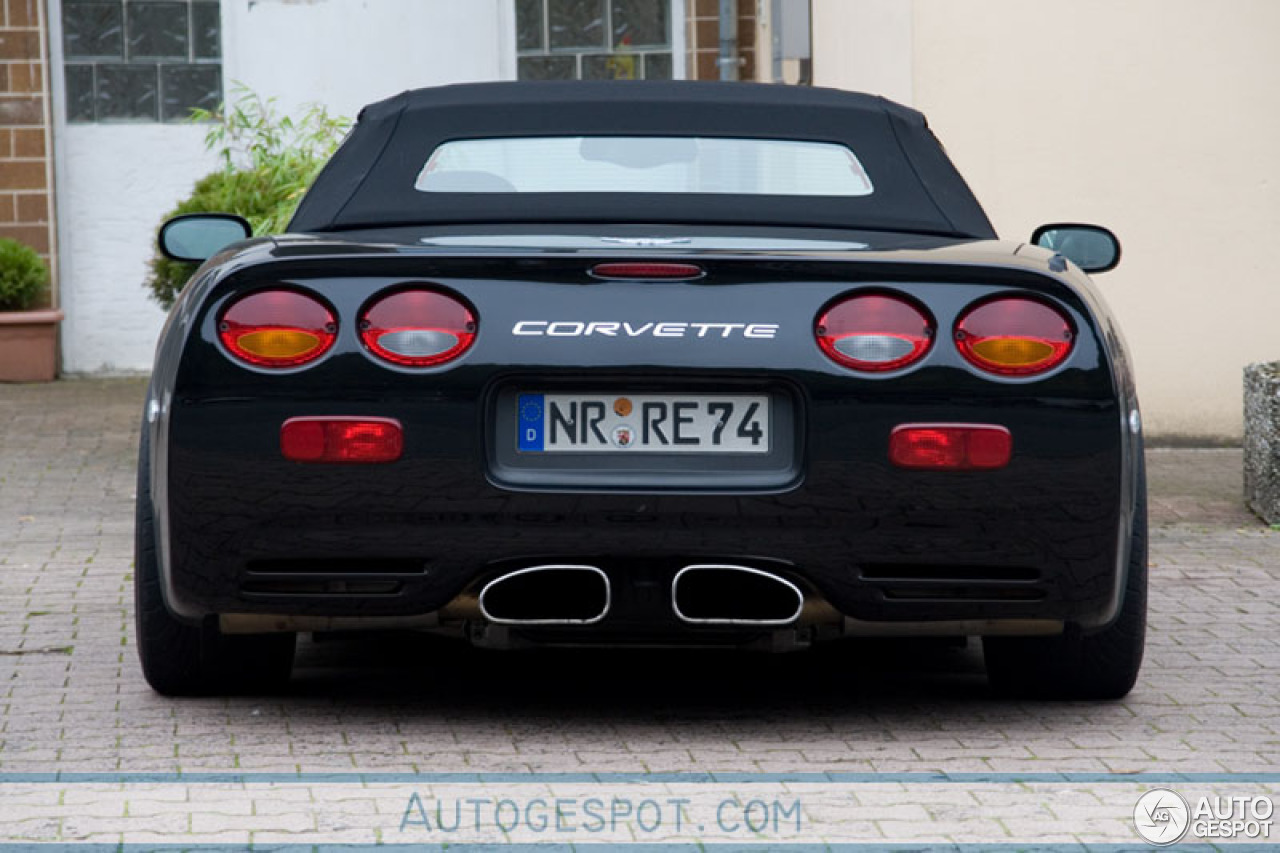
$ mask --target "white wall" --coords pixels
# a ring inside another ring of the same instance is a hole
[[[159,218],[190,190],[196,180],[217,166],[213,157],[203,150],[203,128],[180,125],[134,124],[66,125],[61,74],[54,74],[61,303],[68,317],[61,328],[64,373],[148,371],[164,315],[142,286]],[[325,103],[333,112],[353,116],[363,104],[412,88],[460,81],[514,78],[514,28],[512,0],[222,0],[224,83],[229,94],[234,80],[242,82],[261,95],[277,97],[284,110],[311,101]],[[60,3],[51,0],[53,66],[61,69]]]
[[[1241,370],[1249,361],[1280,360],[1280,280],[1271,261],[1280,231],[1280,64],[1274,37],[1280,32],[1280,1],[1123,0],[814,0],[815,76],[821,84],[898,96],[923,111],[1005,238],[1026,240],[1037,223],[1066,220],[1097,221],[1116,229],[1126,253],[1118,270],[1098,277],[1098,284],[1117,313],[1134,353],[1139,391],[1149,435],[1233,439],[1242,433]]]
[[[981,4],[948,0],[916,0],[914,95],[983,201],[1002,235],[1025,238],[1039,222],[1054,220],[1100,221],[1116,230],[1126,250],[1120,268],[1097,279],[1120,320],[1134,353],[1145,424],[1152,435],[1238,437],[1242,431],[1242,368],[1251,361],[1280,360],[1280,279],[1273,262],[1280,226],[1280,66],[1275,39],[1280,30],[1280,3],[1270,0],[1209,3],[1202,0],[984,0]]]
[[[913,10],[910,0],[811,0],[812,58],[814,84],[855,90],[883,96],[901,103],[911,104],[914,95],[912,82]]]
[[[203,150],[203,130],[193,126],[104,124],[65,126],[59,136],[57,188],[58,203],[61,304],[66,316],[61,330],[64,373],[137,371],[150,369],[157,337],[165,316],[143,285],[159,219],[190,189],[195,179],[217,167],[213,157]]]
[[[412,88],[460,82],[515,78],[513,0],[222,0],[226,82],[242,82],[260,94],[278,97],[284,107],[320,101],[336,112],[353,116],[364,105]]]

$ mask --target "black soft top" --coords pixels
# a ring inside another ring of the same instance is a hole
[[[466,84],[408,91],[363,109],[353,130],[304,198],[288,229],[292,232],[318,232],[383,226],[500,223],[643,223],[764,225],[869,229],[976,238],[995,238],[990,222],[918,112],[879,97],[830,89],[741,83],[640,81],[558,81]],[[874,193],[858,197],[643,193],[457,193],[417,191],[414,182],[430,154],[443,142],[461,139],[592,135],[707,136],[817,141],[844,144],[854,151],[874,182]]]

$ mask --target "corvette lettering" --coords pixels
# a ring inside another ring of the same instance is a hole
[[[724,338],[739,337],[753,339],[774,339],[779,328],[779,324],[757,323],[649,322],[643,323],[592,321],[587,322],[571,321],[519,321],[512,327],[512,334],[517,336],[578,337],[602,336],[611,337],[709,338]]]

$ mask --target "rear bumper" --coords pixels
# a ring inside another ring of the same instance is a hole
[[[323,403],[217,400],[176,402],[169,413],[160,504],[167,538],[166,596],[174,612],[189,618],[233,612],[376,618],[430,614],[502,570],[548,561],[601,567],[628,605],[593,630],[663,629],[670,619],[669,580],[685,564],[724,562],[770,569],[797,582],[815,602],[824,602],[850,618],[871,622],[1050,619],[1090,626],[1106,623],[1116,612],[1125,515],[1120,413],[1113,402],[1027,400],[1015,405],[990,400],[889,403],[850,399],[807,404],[799,429],[799,484],[781,491],[618,493],[605,490],[515,491],[494,485],[484,425],[473,400],[382,395],[376,399]],[[362,466],[304,465],[283,460],[278,447],[279,425],[289,417],[314,414],[395,417],[405,425],[405,456],[395,464]],[[1008,426],[1014,437],[1014,458],[1006,469],[983,472],[914,472],[893,468],[887,461],[888,434],[899,423],[932,421],[992,423]]]

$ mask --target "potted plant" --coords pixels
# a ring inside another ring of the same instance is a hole
[[[203,213],[232,213],[247,219],[255,235],[274,234],[284,231],[303,194],[336,149],[351,124],[347,118],[330,115],[323,106],[309,105],[299,117],[281,116],[273,99],[263,98],[238,85],[236,103],[222,105],[218,111],[192,109],[192,121],[209,125],[204,145],[222,161],[222,168],[198,181],[190,194],[162,218],[162,223],[181,215]],[[156,247],[150,266],[150,275],[145,283],[155,300],[168,311],[198,265],[168,258]]]
[[[61,310],[48,308],[31,310],[50,282],[48,268],[36,252],[27,246],[9,239],[0,239],[0,382],[52,381],[56,374],[57,325],[63,317]]]

